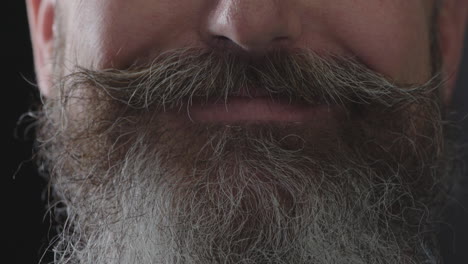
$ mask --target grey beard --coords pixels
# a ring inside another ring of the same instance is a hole
[[[415,180],[414,175],[407,175],[403,169],[384,161],[377,161],[371,165],[367,159],[346,149],[335,153],[336,157],[309,158],[302,149],[286,149],[269,137],[253,137],[245,132],[233,132],[227,127],[209,146],[215,154],[207,159],[202,155],[191,173],[174,166],[178,160],[169,160],[164,156],[169,149],[150,150],[143,145],[136,144],[116,167],[99,173],[101,178],[111,178],[111,182],[93,187],[83,186],[84,181],[71,182],[65,179],[56,183],[56,188],[74,193],[74,199],[69,200],[70,228],[57,248],[66,250],[57,263],[68,263],[70,257],[80,263],[437,263],[437,253],[431,232],[434,204],[426,200],[435,194],[425,193],[422,198],[420,192],[436,191],[438,186],[426,178],[409,184],[408,179]],[[424,178],[435,171],[421,169],[410,173],[425,173]],[[89,170],[89,174],[95,175],[98,171]],[[376,166],[389,171],[379,171]],[[419,184],[418,189],[412,184]]]
[[[201,79],[191,87],[196,95],[216,96],[235,94],[235,88],[251,79],[274,88],[271,93],[304,98],[310,102],[334,103],[349,114],[331,130],[317,131],[304,124],[241,124],[225,125],[178,124],[164,115],[163,106],[175,107],[186,99],[190,90],[164,86],[160,82],[183,86],[190,73],[170,82],[164,77],[171,63],[161,62],[160,72],[150,69],[125,72],[93,72],[88,70],[72,75],[73,84],[61,83],[66,89],[59,100],[46,103],[39,139],[43,144],[40,151],[44,164],[49,167],[51,178],[59,199],[67,206],[67,221],[55,247],[57,263],[439,263],[432,227],[445,195],[447,160],[444,149],[443,124],[437,94],[438,82],[436,78],[424,85],[401,88],[349,61],[339,65],[312,58],[305,63],[298,59],[291,63],[281,61],[270,64],[289,73],[291,78],[279,78],[276,71],[260,68],[261,78],[254,78],[242,68],[236,70],[242,78],[234,78],[221,68],[212,83],[230,80],[231,88],[220,91],[200,90],[207,86]],[[200,71],[192,56],[190,63],[177,58],[181,65]],[[357,77],[344,86],[343,77]],[[299,82],[305,77],[304,86],[292,85]],[[298,73],[305,69],[314,74]]]

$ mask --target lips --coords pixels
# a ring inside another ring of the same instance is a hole
[[[312,121],[330,114],[330,106],[326,105],[310,105],[299,103],[290,103],[289,100],[281,99],[273,99],[269,97],[248,97],[237,96],[233,97],[228,97],[227,100],[203,100],[195,98],[192,105],[187,109],[191,120],[195,122],[220,122],[224,123],[247,122],[277,122],[300,123]]]

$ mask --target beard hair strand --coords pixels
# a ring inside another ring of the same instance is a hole
[[[448,178],[441,105],[438,93],[441,82],[437,75],[424,85],[397,85],[352,60],[333,57],[325,59],[309,53],[292,55],[274,54],[266,60],[252,61],[233,54],[222,55],[191,50],[182,50],[163,55],[147,66],[133,66],[126,70],[96,71],[82,68],[57,82],[62,95],[45,103],[38,136],[42,161],[48,168],[57,198],[66,205],[66,223],[55,247],[56,263],[437,263],[438,256],[432,230],[439,208],[443,202]],[[175,122],[173,116],[165,114],[168,109],[189,109],[194,96],[227,98],[239,92],[237,87],[267,86],[272,98],[287,97],[292,102],[335,105],[346,114],[333,126],[318,130],[305,124],[199,124]]]

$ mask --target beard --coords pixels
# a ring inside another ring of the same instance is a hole
[[[62,205],[56,212],[65,219],[54,247],[55,263],[439,263],[439,258],[434,228],[450,182],[450,165],[439,93],[442,82],[437,74],[425,84],[399,84],[374,72],[354,59],[335,56],[320,56],[308,51],[273,52],[259,58],[252,58],[244,54],[183,48],[162,54],[152,62],[132,65],[126,69],[93,70],[79,67],[71,74],[55,81],[59,97],[45,101],[38,132],[40,162],[48,171],[57,201]],[[228,104],[228,98],[239,95],[244,87],[260,87],[274,100],[289,100],[291,104],[326,105],[333,109],[330,119],[298,123],[276,122],[236,122],[229,124],[214,122],[191,122],[190,113],[193,102],[215,99]]]

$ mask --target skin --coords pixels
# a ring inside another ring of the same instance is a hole
[[[399,82],[425,82],[430,75],[430,23],[434,2],[426,0],[380,0],[376,1],[358,0],[295,0],[281,1],[259,0],[255,1],[245,0],[160,0],[156,1],[144,0],[103,0],[97,1],[84,0],[80,1],[65,1],[60,3],[61,28],[64,35],[65,72],[75,65],[97,69],[112,68],[124,68],[136,61],[150,60],[163,51],[184,47],[203,47],[240,48],[257,55],[272,49],[309,49],[321,54],[332,53],[339,55],[353,56],[378,72]],[[51,88],[52,62],[54,51],[54,40],[58,32],[53,28],[57,20],[57,2],[52,0],[27,0],[28,10],[33,43],[36,68],[40,90],[47,97],[52,97],[56,92]],[[443,63],[443,72],[449,80],[444,92],[447,102],[451,94],[461,54],[463,34],[467,19],[468,0],[444,0],[438,27]]]
[[[248,121],[291,121],[296,124],[265,126],[223,126],[185,125],[169,114],[128,107],[133,100],[105,100],[121,98],[115,88],[93,83],[80,90],[71,84],[69,100],[45,100],[45,108],[39,133],[45,143],[41,153],[51,168],[53,184],[68,203],[73,230],[66,226],[62,240],[58,244],[58,257],[76,257],[79,263],[108,263],[111,259],[123,263],[168,263],[160,252],[170,252],[166,259],[174,261],[190,256],[204,264],[209,259],[225,259],[227,263],[240,263],[235,259],[259,259],[258,264],[271,257],[284,260],[317,258],[316,263],[347,263],[358,258],[363,263],[410,263],[436,258],[423,236],[419,242],[409,238],[426,230],[422,218],[414,215],[416,226],[405,213],[416,206],[426,209],[438,197],[434,181],[435,173],[452,171],[438,164],[442,159],[442,126],[437,95],[432,93],[429,101],[426,93],[413,97],[393,87],[390,98],[413,104],[390,104],[400,110],[392,111],[383,104],[353,104],[348,116],[335,115],[326,104],[318,104],[290,116],[298,108],[281,112],[282,103],[261,106],[261,97],[251,99],[252,107],[244,102],[230,104],[231,113],[209,104],[202,110],[192,107],[192,116],[199,121]],[[423,86],[433,75],[433,38],[436,34],[446,83],[442,91],[448,104],[458,67],[467,17],[468,0],[443,0],[438,24],[434,26],[435,0],[166,0],[85,0],[75,1],[27,0],[39,87],[46,99],[63,98],[53,85],[57,77],[73,73],[78,65],[96,73],[108,68],[125,69],[136,63],[151,62],[163,52],[179,48],[242,50],[253,57],[275,50],[309,50],[324,56],[331,53],[339,57],[353,57],[386,78],[369,89],[388,87],[388,78],[396,83],[417,84],[425,91],[437,86]],[[146,103],[153,93],[148,90],[124,90],[123,94]],[[343,86],[338,76],[346,76],[348,83],[353,84],[349,75],[336,74],[334,88]],[[109,96],[94,96],[92,87],[111,92]],[[332,75],[318,69],[314,79]],[[153,228],[168,221],[170,230]],[[300,240],[291,230],[306,234]],[[341,62],[336,68],[352,69]],[[184,81],[174,91],[184,91]],[[148,83],[145,88],[162,88]],[[390,224],[405,227],[389,229]],[[315,86],[333,81],[329,78]],[[443,173],[436,180],[443,182]],[[330,254],[337,261],[328,261]],[[351,221],[341,221],[355,215]],[[375,74],[370,74],[373,85]]]

